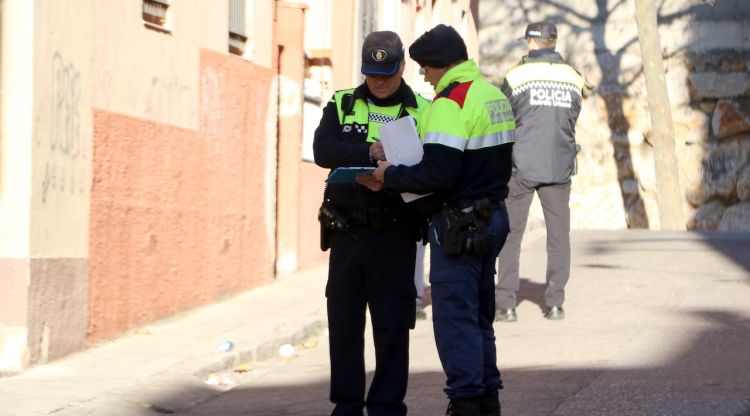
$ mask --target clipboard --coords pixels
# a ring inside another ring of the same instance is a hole
[[[371,175],[375,169],[374,167],[341,167],[334,170],[324,182],[331,184],[345,184],[349,183],[351,184],[356,183],[356,177],[360,175]]]

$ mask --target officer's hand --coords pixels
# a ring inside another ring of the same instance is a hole
[[[387,161],[378,161],[378,166],[373,173],[373,175],[378,181],[383,182],[384,182],[384,177],[385,171],[390,165],[391,167],[391,163]]]
[[[369,151],[370,157],[373,160],[382,161],[386,160],[386,159],[382,143],[379,142],[375,142],[370,145]]]
[[[367,175],[363,174],[356,177],[356,181],[360,184],[366,187],[372,191],[377,192],[383,189],[384,184],[376,179],[373,175]]]

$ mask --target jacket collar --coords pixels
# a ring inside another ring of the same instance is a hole
[[[474,60],[466,60],[447,71],[439,81],[434,91],[439,94],[451,84],[455,82],[461,83],[475,80],[481,77],[479,69]]]
[[[414,92],[406,83],[402,78],[400,88],[392,95],[384,99],[380,99],[372,95],[369,90],[366,83],[362,83],[355,89],[354,94],[355,98],[367,101],[372,101],[375,105],[382,106],[390,106],[399,104],[403,104],[406,107],[417,108],[418,106]]]
[[[541,49],[529,51],[528,56],[524,57],[523,62],[564,62],[562,56],[552,48],[544,48],[546,49]]]

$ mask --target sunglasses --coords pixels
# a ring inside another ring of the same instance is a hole
[[[419,70],[419,75],[420,75],[424,76],[425,74],[425,69],[424,67],[420,67]]]

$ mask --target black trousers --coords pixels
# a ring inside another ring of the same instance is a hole
[[[328,282],[326,288],[331,368],[331,380],[330,399],[335,405],[333,416],[363,415],[365,405],[369,416],[406,415],[405,397],[408,379],[409,331],[415,324],[416,293],[414,279],[416,245],[409,231],[400,227],[379,231],[357,229],[350,232],[335,232],[331,239]],[[368,306],[372,321],[374,345],[376,356],[375,371],[369,391],[365,397],[364,331]]]

